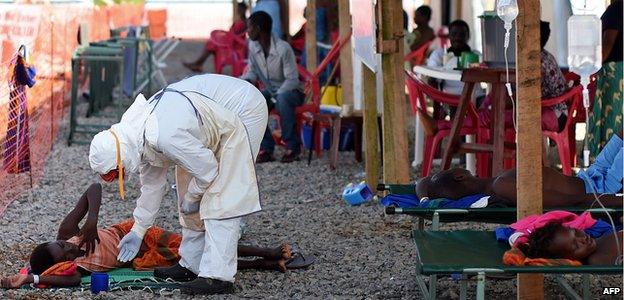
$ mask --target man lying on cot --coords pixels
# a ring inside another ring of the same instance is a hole
[[[622,263],[621,249],[623,240],[623,231],[619,231],[615,234],[610,233],[594,239],[582,230],[567,227],[559,222],[552,222],[532,232],[528,238],[528,243],[524,244],[520,248],[525,255],[532,258],[568,259],[591,265],[621,265]]]
[[[547,207],[570,206],[591,206],[595,199],[594,193],[598,194],[601,203],[606,206],[622,206],[623,202],[621,195],[614,195],[622,191],[623,168],[622,131],[612,138],[597,157],[595,162],[586,170],[579,173],[577,177],[564,175],[551,167],[543,167],[542,172],[543,188],[543,205]],[[493,178],[478,178],[474,176],[467,170],[458,168],[442,171],[422,179],[416,184],[416,193],[419,199],[428,198],[433,199],[437,198],[456,199],[471,195],[482,194],[488,195],[508,206],[515,206],[517,201],[516,194],[516,168],[506,171]]]
[[[97,222],[101,200],[101,184],[93,184],[87,189],[71,212],[64,218],[59,227],[56,241],[41,244],[35,247],[30,257],[30,274],[21,274],[7,277],[0,279],[0,286],[4,288],[18,288],[24,284],[32,283],[47,286],[62,287],[79,285],[81,281],[81,276],[94,272],[105,272],[116,268],[129,267],[139,270],[152,269],[156,267],[166,267],[175,264],[180,258],[178,251],[182,236],[154,226],[149,228],[143,240],[139,253],[131,262],[123,263],[117,261],[119,243],[122,238],[133,226],[133,220],[128,220],[103,229],[97,227]],[[263,258],[252,260],[238,260],[238,269],[264,269],[285,271],[291,267],[290,262],[294,261],[289,244],[285,244],[272,249],[238,245],[238,256],[254,256]],[[87,216],[84,226],[80,229],[79,224]],[[95,236],[95,239],[84,238],[87,236]],[[293,264],[292,268],[303,266]],[[82,240],[92,241],[86,243]],[[297,258],[298,263],[302,262]]]

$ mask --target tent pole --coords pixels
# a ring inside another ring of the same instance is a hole
[[[363,114],[365,141],[365,165],[366,181],[370,187],[376,187],[379,179],[380,165],[379,144],[378,146],[379,136],[376,90],[376,78],[375,73],[362,63],[363,81],[362,79],[364,101]]]
[[[353,63],[351,47],[351,40],[349,39],[345,44],[340,54],[341,75],[340,82],[342,86],[342,105],[348,104],[352,105],[354,103],[353,94]],[[338,0],[340,37],[346,36],[351,30],[351,24],[350,5],[349,0]]]
[[[307,6],[306,10],[307,12],[306,19],[305,38],[306,60],[306,67],[309,73],[313,73],[317,65],[317,52],[316,25],[316,0],[307,0]]]
[[[379,0],[376,5],[381,5],[378,9],[381,30],[377,49],[382,55],[383,85],[383,115],[382,119],[383,153],[383,182],[404,184],[409,182],[409,162],[407,144],[406,116],[405,81],[403,67],[403,56],[404,46],[402,17],[402,5],[401,1],[391,0]]]

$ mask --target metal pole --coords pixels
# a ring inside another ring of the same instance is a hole
[[[50,150],[52,150],[54,142],[54,112],[55,108],[54,97],[54,84],[55,78],[54,73],[55,75],[54,68],[54,17],[52,15],[51,21],[50,40],[51,46],[50,44],[50,49],[51,81],[50,87],[51,115],[50,120],[51,125],[50,132],[51,133],[50,140],[51,138]]]

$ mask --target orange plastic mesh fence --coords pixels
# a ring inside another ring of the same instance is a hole
[[[47,157],[58,134],[69,100],[71,73],[71,57],[78,44],[78,29],[80,23],[88,23],[90,41],[104,40],[110,36],[109,29],[123,26],[140,24],[144,13],[144,5],[131,5],[127,4],[95,8],[84,4],[22,5],[0,5],[0,193],[0,214],[21,193],[36,185],[43,174]],[[31,88],[16,88],[17,84],[13,80],[13,63],[20,45],[24,45],[28,53],[27,59],[36,69],[36,84]]]

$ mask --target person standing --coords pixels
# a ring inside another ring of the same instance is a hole
[[[289,13],[285,10],[286,6],[283,0],[258,0],[255,5],[252,9],[252,14],[261,11],[266,12],[270,16],[273,21],[271,31],[273,35],[280,39],[288,38],[289,36],[288,24],[286,24],[286,17]]]
[[[254,162],[267,121],[267,109],[264,97],[252,84],[236,78],[215,74],[206,74],[191,77],[170,85],[147,100],[141,94],[123,115],[120,122],[97,134],[91,142],[89,156],[90,167],[106,181],[119,180],[120,193],[123,199],[123,181],[126,173],[140,172],[141,194],[137,201],[132,229],[120,240],[118,260],[127,263],[137,255],[147,229],[153,225],[167,186],[167,173],[170,166],[175,166],[179,215],[182,228],[182,239],[179,251],[182,260],[174,266],[153,271],[155,277],[186,281],[181,287],[182,292],[192,294],[215,294],[231,292],[237,268],[237,249],[241,217],[261,210]]]
[[[430,7],[426,5],[424,5],[417,8],[414,15],[414,21],[417,26],[412,33],[412,40],[410,44],[410,50],[414,51],[418,49],[428,42],[436,38],[433,29],[429,25],[431,18],[432,11]]]
[[[603,60],[602,69],[597,73],[596,94],[592,109],[589,114],[588,143],[591,157],[595,157],[609,140],[613,134],[622,128],[622,121],[623,115],[622,111],[623,103],[622,94],[624,89],[623,74],[624,70],[622,61],[623,55],[623,37],[622,33],[623,21],[623,0],[616,0],[609,5],[602,16],[602,56]]]

